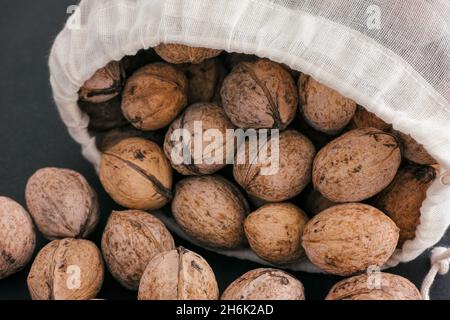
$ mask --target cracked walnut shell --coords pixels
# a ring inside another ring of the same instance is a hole
[[[104,275],[104,266],[101,254],[95,244],[87,240],[68,238],[60,240],[55,240],[46,245],[37,255],[30,270],[27,281],[30,294],[33,300],[89,300],[95,298],[102,286]]]
[[[146,268],[139,285],[138,300],[217,300],[219,297],[219,291],[217,282],[213,271],[209,265],[200,255],[181,247],[161,253],[153,258]]]
[[[323,211],[312,218],[306,225],[302,239],[302,245],[308,257],[312,263],[324,271],[333,274],[344,276],[366,271],[367,268],[375,266],[380,267],[390,258],[396,248],[399,235],[399,229],[392,220],[379,210],[369,205],[357,203],[349,203],[334,206]]]
[[[128,138],[121,141],[108,149],[102,154],[99,171],[100,180],[107,193],[119,204],[127,208],[132,209],[146,210],[159,209],[168,203],[172,197],[171,189],[172,185],[172,169],[169,162],[160,148],[156,143],[142,138]]]
[[[23,207],[11,199],[4,197],[0,197],[0,280],[5,278],[23,269],[25,265],[29,262],[32,257],[35,248],[36,240],[36,235],[31,217]]]
[[[157,218],[151,214],[143,211],[133,210],[127,211],[113,211],[109,218],[107,224],[103,233],[101,246],[104,258],[109,270],[116,280],[120,282],[125,288],[132,290],[137,290],[139,286],[139,282],[148,263],[159,253],[171,250],[175,248],[174,241],[171,235],[163,223]]]

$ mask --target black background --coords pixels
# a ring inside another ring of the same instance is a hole
[[[74,169],[83,174],[99,193],[102,211],[102,223],[91,238],[98,244],[107,217],[112,210],[118,208],[103,190],[92,167],[81,155],[79,146],[71,139],[59,117],[51,96],[47,63],[48,56],[53,40],[67,19],[66,8],[77,1],[60,0],[56,1],[44,0],[34,1],[17,0],[2,2],[0,25],[0,195],[10,197],[24,205],[24,191],[27,180],[37,169],[48,166]],[[259,265],[217,255],[176,239],[177,244],[185,246],[199,253],[210,263],[216,274],[221,291],[236,278],[249,270],[259,267]],[[341,278],[333,276],[298,273],[294,273],[305,285],[307,299],[323,299],[332,285]],[[29,299],[26,283],[26,277],[29,270],[29,266],[22,272],[0,281],[0,299]],[[419,287],[429,268],[429,250],[413,262],[394,268],[388,271],[407,277]],[[135,299],[136,293],[121,288],[108,273],[98,298],[113,299]],[[450,299],[450,274],[438,277],[431,294],[432,299]],[[439,244],[448,247],[450,243],[450,233]],[[47,242],[39,237],[38,250]]]

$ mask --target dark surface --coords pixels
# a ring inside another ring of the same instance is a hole
[[[2,3],[2,16],[0,20],[0,37],[2,41],[0,53],[0,147],[0,195],[10,197],[24,205],[24,191],[27,180],[37,169],[48,166],[70,168],[82,173],[99,193],[102,211],[102,222],[91,239],[98,244],[107,217],[111,210],[118,208],[103,190],[92,167],[81,155],[79,146],[71,139],[59,117],[52,99],[48,78],[47,58],[53,40],[67,18],[66,7],[76,2],[67,0],[51,1],[47,0],[33,1],[15,0]],[[237,277],[259,265],[216,255],[176,239],[177,244],[185,246],[204,256],[216,273],[221,290]],[[307,299],[323,299],[330,288],[340,278],[334,276],[294,273],[305,285]],[[0,281],[0,299],[29,299],[26,283],[26,277],[29,269],[29,265],[24,271]],[[428,251],[414,261],[388,271],[407,277],[419,287],[430,266]],[[134,299],[137,294],[121,288],[108,274],[99,297],[109,299]],[[438,277],[431,294],[432,299],[450,299],[450,274]],[[450,246],[450,234],[448,233],[439,245]],[[38,250],[47,242],[39,237]]]

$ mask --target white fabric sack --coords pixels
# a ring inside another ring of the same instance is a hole
[[[98,70],[112,60],[119,60],[126,55],[134,55],[138,50],[155,46],[162,42],[184,44],[254,54],[285,64],[296,70],[304,72],[367,108],[402,132],[410,134],[440,163],[442,175],[450,170],[450,6],[448,0],[344,0],[322,1],[294,0],[83,0],[55,41],[49,61],[53,94],[61,116],[71,135],[81,145],[83,155],[98,168],[100,156],[95,144],[95,138],[90,136],[87,129],[89,120],[80,110],[77,103],[79,87]],[[385,267],[412,260],[441,239],[450,222],[450,186],[437,179],[430,189],[421,209],[421,220],[414,240],[406,242],[401,250],[397,250]],[[226,251],[214,250],[226,255],[261,262],[250,250]],[[158,214],[177,235],[187,238],[168,214]],[[289,266],[292,270],[319,271],[306,260]]]

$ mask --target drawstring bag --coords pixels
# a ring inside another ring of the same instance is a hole
[[[88,131],[89,117],[82,112],[77,104],[79,89],[96,71],[110,62],[162,43],[175,43],[255,55],[273,60],[310,75],[317,80],[362,105],[401,132],[409,134],[426,148],[429,153],[440,165],[440,176],[429,189],[421,210],[420,224],[413,240],[406,241],[402,248],[396,251],[385,267],[391,267],[412,260],[439,241],[450,223],[450,5],[447,0],[345,0],[323,1],[291,0],[82,0],[55,41],[49,59],[51,87],[59,112],[71,135],[81,145],[83,156],[98,168],[100,157],[95,141]],[[213,249],[222,254],[267,264],[255,256],[249,249],[229,251]],[[320,271],[305,259],[286,267],[293,270],[315,272]],[[177,227],[173,219],[161,212],[160,217],[174,233],[195,243]],[[441,253],[442,261],[434,261],[437,265],[443,261],[448,263],[448,255]],[[437,266],[434,275],[442,268]]]

